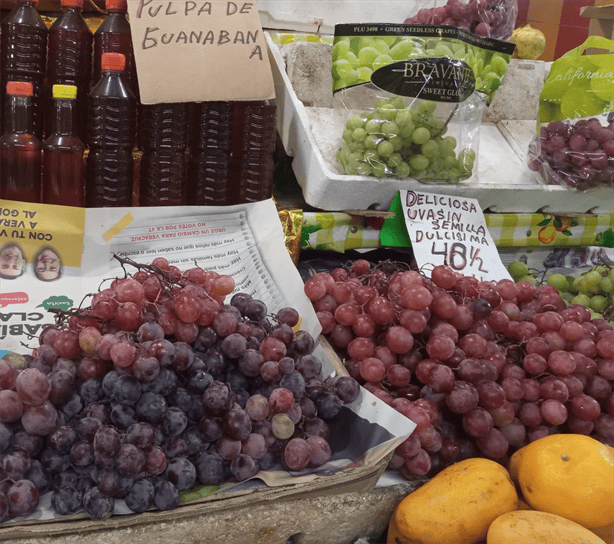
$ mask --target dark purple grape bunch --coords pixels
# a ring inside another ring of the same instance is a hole
[[[0,360],[0,521],[32,514],[42,493],[51,492],[51,507],[61,516],[83,510],[94,520],[111,517],[116,499],[123,499],[136,514],[154,508],[165,510],[178,507],[181,492],[197,484],[211,485],[229,481],[243,481],[273,467],[299,470],[316,468],[331,459],[328,422],[359,395],[360,387],[353,378],[343,377],[322,381],[320,361],[312,355],[316,342],[308,332],[297,329],[300,317],[294,308],[283,308],[271,315],[264,303],[245,293],[235,294],[227,304],[223,299],[231,284],[227,278],[194,267],[182,275],[161,258],[155,260],[163,275],[149,268],[140,270],[134,276],[114,281],[112,287],[94,295],[91,308],[67,312],[56,326],[45,328],[25,368],[17,368],[4,359]]]

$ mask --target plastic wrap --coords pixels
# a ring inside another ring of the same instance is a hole
[[[599,187],[613,187],[614,181],[614,55],[610,53],[583,54],[589,48],[614,49],[614,41],[592,35],[580,46],[571,50],[554,62],[540,95],[538,115],[538,132],[529,145],[528,154],[528,165],[546,184],[559,185],[576,191],[584,191]]]
[[[337,157],[346,174],[378,177],[393,176],[401,178],[412,177],[424,183],[456,183],[471,176],[475,168],[483,109],[492,99],[506,71],[514,46],[506,42],[477,36],[455,27],[426,25],[347,25],[336,25],[333,52],[333,103],[338,121],[336,129],[342,140]]]
[[[409,17],[405,20],[405,24],[427,24],[455,26],[475,33],[479,35],[505,40],[509,39],[515,27],[518,11],[518,0],[422,0],[417,2]]]

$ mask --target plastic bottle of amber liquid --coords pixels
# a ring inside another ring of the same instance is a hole
[[[47,27],[36,9],[37,0],[20,0],[17,5],[2,21],[0,27],[0,126],[4,131],[7,100],[6,89],[7,83],[11,81],[24,81],[32,83],[33,93],[31,97],[34,134],[40,139],[43,133],[44,93],[44,83],[47,52]]]
[[[83,154],[85,149],[85,145],[76,133],[76,118],[78,90],[76,86],[62,85],[53,85],[52,113],[53,123],[51,129],[51,135],[43,142],[43,203],[81,207],[85,207],[85,187]]]
[[[169,103],[167,104],[143,105],[139,109],[138,130],[138,144],[143,153],[140,165],[139,203],[143,206],[176,206],[185,205],[187,201],[187,175],[188,103]]]
[[[122,76],[125,64],[124,55],[117,53],[103,53],[101,61],[102,73],[100,81],[93,87],[88,98],[88,141],[89,149],[86,173],[86,206],[93,207],[132,206],[134,170],[133,148],[135,144],[136,134],[137,105],[136,98]]]
[[[259,201],[271,198],[273,190],[274,161],[273,156],[276,138],[276,105],[271,101],[260,101],[240,102],[236,101],[233,107],[233,137],[231,151],[231,157],[229,198],[226,204],[236,204]]]
[[[215,102],[194,103],[191,116],[190,135],[190,149],[188,191],[188,203],[196,205],[227,205],[230,200],[230,190],[229,179],[230,157],[233,133],[233,102]]]
[[[137,98],[139,97],[138,84],[130,24],[126,17],[127,7],[127,0],[106,0],[105,5],[108,14],[94,34],[94,81],[97,82],[101,76],[101,61],[103,53],[122,53],[125,58],[125,68],[123,76]]]
[[[52,94],[51,90],[55,84],[77,86],[76,109],[77,135],[84,141],[86,136],[87,101],[92,75],[92,52],[93,36],[81,13],[83,6],[83,0],[61,0],[63,11],[49,29],[47,73],[47,81],[49,88],[49,97],[48,104],[51,105]],[[51,126],[54,122],[53,108],[49,107],[46,122],[46,135],[51,134]]]
[[[29,82],[7,82],[7,105],[5,129],[4,133],[0,139],[0,198],[10,200],[36,203],[41,202],[41,156],[42,146],[40,141],[33,132],[33,121],[32,106],[33,84]]]

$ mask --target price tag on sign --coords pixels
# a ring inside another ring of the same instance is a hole
[[[426,271],[434,266],[444,264],[464,275],[477,277],[480,281],[487,280],[512,279],[501,261],[496,247],[487,227],[483,213],[476,199],[412,191],[400,191],[400,198],[404,217],[418,266]]]

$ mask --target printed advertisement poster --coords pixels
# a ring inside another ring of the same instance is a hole
[[[0,200],[0,352],[11,351],[27,353],[38,344],[37,337],[46,325],[54,324],[54,315],[47,310],[88,306],[92,294],[109,286],[112,279],[126,274],[114,254],[141,263],[150,263],[155,257],[163,257],[182,270],[196,266],[235,278],[235,292],[246,292],[265,303],[270,314],[288,305],[296,308],[301,317],[300,327],[317,336],[321,328],[309,301],[303,295],[303,283],[285,247],[283,230],[273,200],[228,207],[189,207],[111,208],[86,209]],[[126,266],[126,272],[135,273],[136,269]]]

